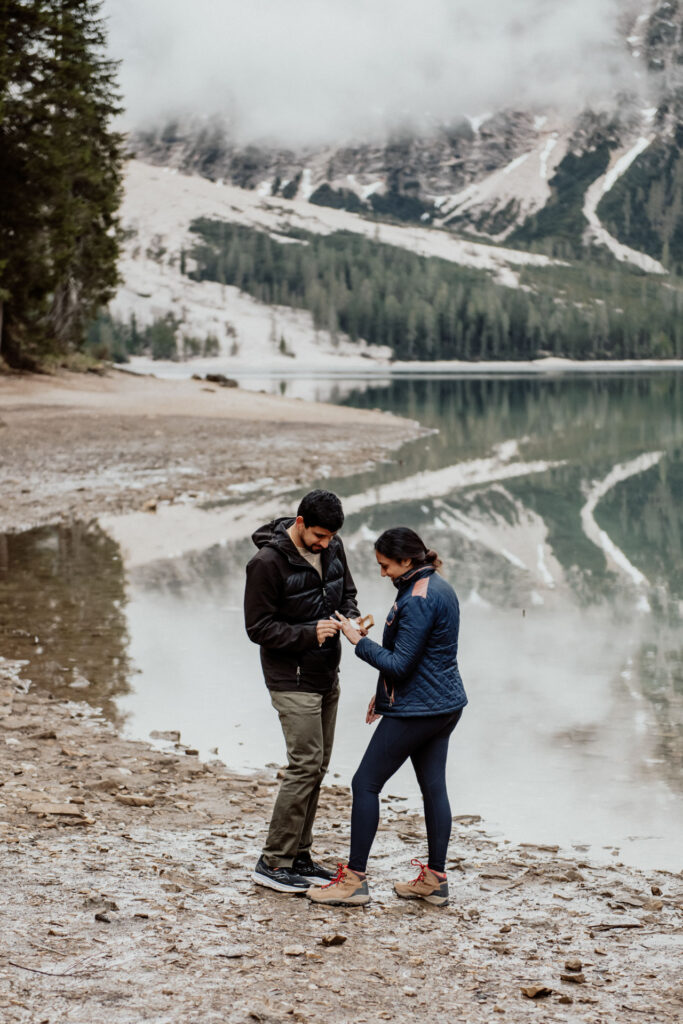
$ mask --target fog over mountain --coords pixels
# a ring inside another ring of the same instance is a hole
[[[506,107],[579,110],[587,105],[600,106],[621,89],[646,91],[645,71],[625,46],[623,26],[649,5],[635,0],[496,0],[474,5],[470,0],[423,0],[419,8],[410,0],[256,0],[245,2],[207,0],[106,0],[112,55],[122,60],[121,75],[128,127],[138,127],[173,114],[227,115],[235,137],[243,143],[268,140],[294,145],[376,136],[400,125],[423,131],[433,124]]]

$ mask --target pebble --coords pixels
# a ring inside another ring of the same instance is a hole
[[[531,999],[537,999],[544,998],[551,995],[553,991],[552,987],[540,984],[534,984],[536,985],[523,986],[521,989],[523,995]]]
[[[337,946],[341,945],[347,941],[347,936],[339,933],[333,933],[335,934],[325,935],[321,938],[321,944],[326,947]]]

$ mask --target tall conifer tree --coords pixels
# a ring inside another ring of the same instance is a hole
[[[112,118],[121,111],[115,81],[116,65],[105,57],[106,39],[98,0],[0,0],[0,192],[4,200],[0,209],[0,298],[4,313],[0,341],[0,353],[13,365],[36,365],[47,354],[65,352],[82,344],[85,326],[110,296],[115,285],[120,230],[116,214],[120,199],[123,140],[111,127]]]

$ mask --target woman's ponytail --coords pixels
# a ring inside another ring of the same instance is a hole
[[[437,552],[432,549],[428,549],[425,554],[424,560],[427,564],[431,564],[437,570],[444,564],[438,555]]]

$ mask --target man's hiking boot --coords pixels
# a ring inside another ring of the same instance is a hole
[[[313,861],[309,853],[296,855],[292,867],[292,872],[308,880],[310,884],[316,884],[323,885],[331,881],[335,878],[335,873],[318,863]]]
[[[449,900],[448,882],[445,874],[441,875],[424,865],[418,859],[412,859],[411,864],[420,868],[418,876],[408,883],[396,882],[394,888],[397,895],[402,898],[413,899],[421,899],[430,904],[440,906],[448,904]]]
[[[255,883],[281,892],[297,894],[305,894],[311,884],[311,879],[298,875],[290,868],[275,868],[269,867],[261,855],[252,874],[253,879]]]
[[[339,864],[337,874],[331,882],[321,887],[312,887],[307,894],[309,899],[317,904],[337,906],[357,906],[367,904],[370,900],[366,878],[362,878],[347,866]]]

